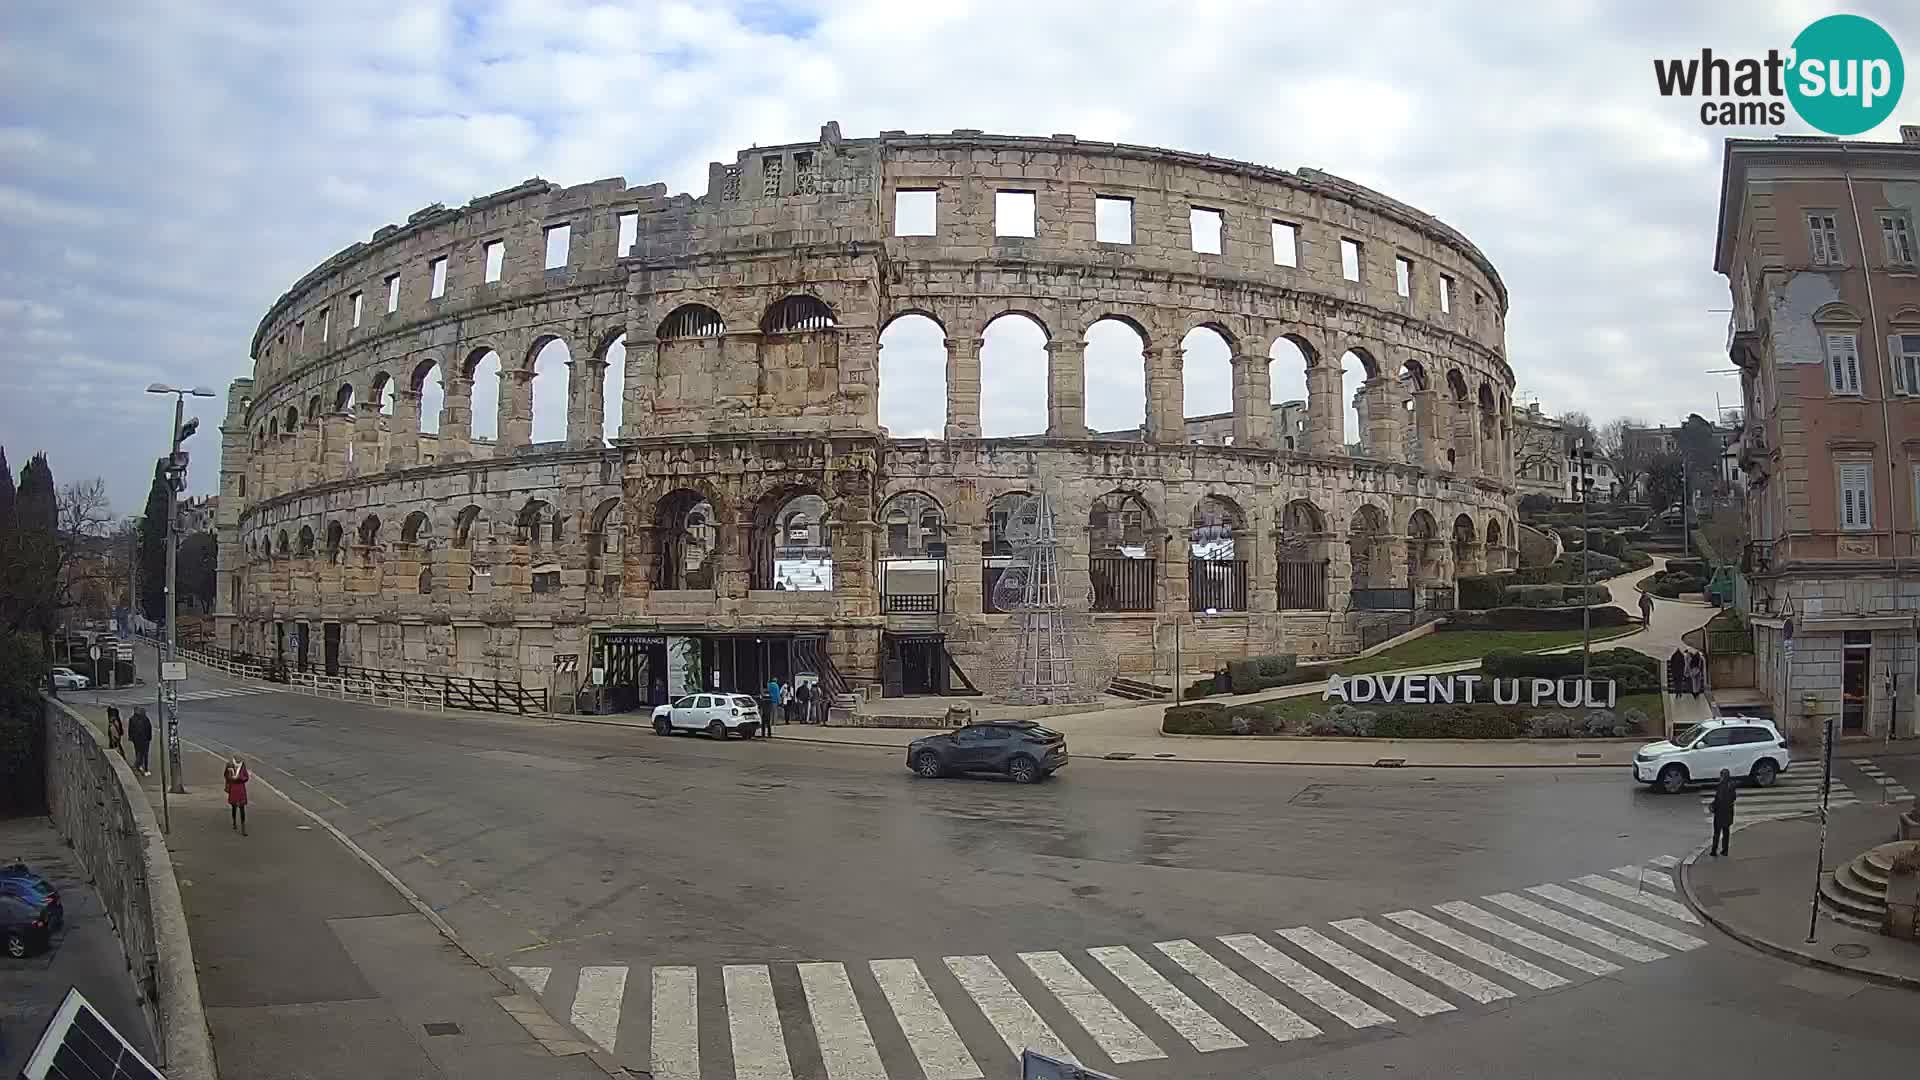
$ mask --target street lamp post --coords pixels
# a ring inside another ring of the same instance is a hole
[[[1577,442],[1576,457],[1577,472],[1575,478],[1581,505],[1582,525],[1582,573],[1580,582],[1582,599],[1582,695],[1588,683],[1590,674],[1590,623],[1591,597],[1588,591],[1590,538],[1588,514],[1588,507],[1593,480],[1590,470],[1593,454],[1583,437]]]
[[[147,393],[175,395],[176,401],[170,434],[170,447],[165,470],[167,481],[165,601],[166,639],[160,663],[172,662],[177,656],[177,559],[178,540],[177,513],[178,494],[184,487],[187,460],[179,447],[197,429],[198,421],[184,422],[184,400],[186,396],[215,397],[214,391],[204,387],[180,388],[154,382],[147,389]],[[174,683],[164,678],[164,668],[158,684],[166,744],[163,766],[167,773],[164,785],[166,791],[173,794],[184,794],[178,724],[177,689]]]

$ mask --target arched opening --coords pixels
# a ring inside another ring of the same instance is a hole
[[[1313,353],[1303,339],[1291,336],[1282,336],[1275,339],[1269,351],[1268,376],[1274,447],[1279,450],[1303,452],[1309,449],[1307,432],[1309,391],[1306,371],[1315,362]]]
[[[1479,432],[1481,443],[1481,469],[1484,474],[1496,477],[1502,472],[1499,463],[1503,460],[1503,451],[1499,439],[1499,428],[1495,396],[1487,383],[1482,382],[1478,389],[1479,417]]]
[[[653,547],[653,588],[657,590],[689,590],[712,591],[714,587],[718,535],[714,507],[699,491],[680,489],[670,493],[656,502],[651,540]]]
[[[312,558],[315,553],[316,538],[311,526],[302,526],[298,538],[298,554],[304,558]]]
[[[703,304],[685,304],[673,310],[662,322],[656,333],[657,338],[662,341],[696,338],[718,338],[724,334],[724,321],[717,311]]]
[[[1457,368],[1447,371],[1447,393],[1450,416],[1446,438],[1449,445],[1446,456],[1449,466],[1458,472],[1469,468],[1473,461],[1474,424],[1471,414],[1471,399],[1467,384],[1461,372]]]
[[[1348,542],[1351,571],[1351,608],[1364,609],[1396,606],[1384,594],[1391,590],[1393,571],[1389,548],[1390,532],[1387,518],[1380,509],[1370,504],[1363,504],[1356,512],[1350,525]]]
[[[1371,456],[1374,451],[1368,433],[1368,423],[1371,418],[1368,414],[1367,385],[1380,371],[1371,356],[1363,350],[1351,349],[1342,354],[1341,367],[1343,437],[1348,453],[1361,456]]]
[[[750,589],[769,589],[787,591],[828,591],[834,588],[832,545],[833,522],[826,501],[816,493],[806,489],[787,489],[762,499],[754,514]]]
[[[1233,429],[1232,347],[1218,329],[1201,325],[1189,331],[1182,340],[1183,415],[1186,421],[1186,435],[1189,442],[1218,445],[1231,445]]]
[[[1308,500],[1293,500],[1283,508],[1276,528],[1275,543],[1278,566],[1277,605],[1280,610],[1328,610],[1329,544],[1324,514]]]
[[[1085,334],[1084,374],[1085,421],[1090,432],[1099,437],[1134,440],[1145,439],[1146,420],[1146,336],[1137,326],[1121,318],[1104,317],[1091,324]]]
[[[355,401],[355,393],[351,382],[339,387],[335,395],[333,413],[351,416]]]
[[[1156,517],[1138,492],[1114,491],[1094,499],[1089,515],[1089,572],[1093,593],[1093,611],[1156,611],[1158,567],[1162,544]]]
[[[516,529],[515,542],[528,547],[530,551],[538,551],[550,542],[557,546],[561,539],[562,519],[546,501],[538,499],[529,499],[523,506],[516,519]]]
[[[289,406],[284,414],[283,433],[290,436],[298,430],[299,416],[297,407]]]
[[[538,346],[532,361],[532,377],[527,391],[531,410],[530,441],[535,444],[565,441],[569,436],[569,387],[571,353],[565,342],[558,338],[551,338]]]
[[[1197,612],[1248,611],[1248,561],[1241,545],[1246,533],[1246,518],[1239,506],[1225,497],[1210,495],[1199,500],[1190,516],[1188,559],[1189,609]]]
[[[318,424],[322,421],[324,412],[322,398],[320,394],[315,394],[310,397],[308,403],[307,416],[309,424]]]
[[[1009,524],[1021,506],[1032,496],[1024,491],[1004,493],[994,498],[987,506],[985,535],[981,547],[983,613],[1001,613],[1005,610],[995,601],[996,589],[1003,575],[1017,553],[1014,538],[1010,535]]]
[[[606,596],[617,596],[621,592],[626,538],[626,526],[623,505],[619,498],[608,498],[596,507],[589,519],[589,533],[587,539],[588,573],[588,587]]]
[[[797,294],[785,297],[769,307],[762,320],[762,331],[767,334],[803,333],[831,329],[837,324],[832,309],[823,301],[811,295]]]
[[[1436,521],[1430,512],[1424,509],[1415,509],[1409,519],[1407,533],[1407,559],[1409,586],[1418,587],[1444,580],[1444,549],[1441,545]]]
[[[891,320],[879,337],[879,421],[893,438],[941,438],[944,433],[947,396],[946,375],[946,334],[940,324],[924,314],[908,313]]]
[[[441,366],[432,359],[422,362],[415,370],[410,383],[411,390],[419,395],[418,431],[422,434],[438,435],[445,402],[445,394]]]
[[[879,518],[884,530],[886,551],[879,570],[884,612],[891,614],[936,614],[943,610],[945,554],[944,510],[934,498],[922,492],[903,492],[890,497],[881,507]]]
[[[1483,570],[1479,563],[1478,536],[1471,518],[1464,513],[1456,517],[1452,527],[1452,544],[1456,578],[1480,574]]]
[[[698,304],[685,304],[671,311],[657,329],[656,394],[652,409],[657,416],[666,417],[710,410],[721,395],[722,383],[719,374],[727,365],[723,362],[724,322],[713,308]],[[765,352],[767,344],[763,341],[760,349]]]
[[[470,418],[469,437],[476,442],[495,442],[498,438],[501,389],[501,358],[495,350],[489,348],[478,351],[469,358],[466,377],[470,380]]]
[[[1404,410],[1402,422],[1402,446],[1405,460],[1418,464],[1426,461],[1426,444],[1431,423],[1425,412],[1431,408],[1431,403],[1425,392],[1429,390],[1429,379],[1424,366],[1417,360],[1410,358],[1403,362],[1398,375]]]
[[[269,437],[277,440],[279,434],[278,417],[277,416],[270,418],[267,432]]]
[[[1503,532],[1499,518],[1490,518],[1487,522],[1485,533],[1485,558],[1489,570],[1505,569],[1507,560],[1506,550],[1503,540]]]
[[[338,521],[328,522],[326,529],[326,554],[329,563],[339,564],[344,542],[344,528]]]
[[[624,421],[624,393],[626,381],[627,352],[624,334],[620,334],[607,343],[602,355],[605,365],[602,377],[601,397],[602,403],[601,436],[603,443],[610,446],[617,437]]]
[[[359,544],[363,551],[363,556],[370,562],[373,557],[378,543],[381,526],[380,519],[375,515],[368,515],[362,522],[358,531]]]
[[[404,520],[401,542],[410,545],[416,545],[431,537],[431,524],[428,515],[422,511],[414,511]]]
[[[980,415],[982,436],[991,438],[1040,434],[1047,430],[1048,330],[1036,320],[1022,313],[1007,313],[994,318],[983,331],[980,352]]]

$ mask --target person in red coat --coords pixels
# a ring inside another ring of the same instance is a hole
[[[243,762],[236,756],[227,761],[224,771],[224,780],[233,828],[243,836],[247,835],[246,817],[247,795],[247,785],[250,779],[250,773]]]

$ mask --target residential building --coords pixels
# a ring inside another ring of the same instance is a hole
[[[182,500],[178,503],[179,526],[182,536],[197,532],[212,532],[219,501],[217,494],[200,497],[193,497]]]
[[[1905,126],[1899,144],[1801,136],[1726,142],[1715,268],[1729,279],[1733,302],[1728,351],[1741,372],[1745,423],[1739,456],[1748,485],[1743,589],[1755,631],[1757,684],[1768,693],[1775,717],[1801,738],[1816,738],[1829,719],[1843,736],[1912,736],[1915,729],[1916,617],[1920,612],[1915,536],[1920,503],[1920,266],[1915,260],[1914,223],[1920,208],[1920,127]]]
[[[1570,451],[1565,455],[1567,480],[1565,495],[1570,500],[1579,500],[1583,477],[1591,482],[1585,485],[1593,498],[1619,499],[1624,495],[1620,476],[1609,461],[1597,455],[1583,460]]]
[[[1542,411],[1536,402],[1513,410],[1513,469],[1516,491],[1519,496],[1540,495],[1560,499],[1568,495],[1566,438],[1562,424]]]

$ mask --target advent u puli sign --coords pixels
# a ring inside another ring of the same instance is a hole
[[[1491,679],[1478,674],[1451,674],[1447,675],[1383,675],[1331,676],[1323,692],[1323,701],[1338,701],[1353,704],[1465,704],[1488,703],[1500,705],[1556,706],[1566,708],[1615,708],[1617,687],[1614,680],[1548,679]]]

